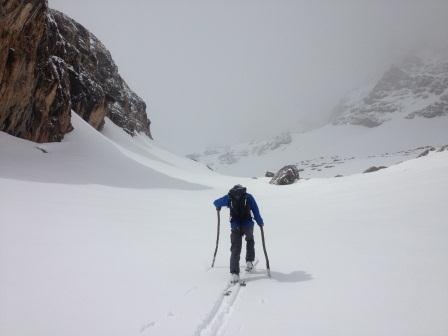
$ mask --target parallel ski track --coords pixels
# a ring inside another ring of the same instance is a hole
[[[227,284],[222,291],[219,296],[210,312],[197,328],[194,336],[218,336],[224,329],[227,324],[230,317],[234,309],[234,307],[240,296],[240,292],[243,290],[244,286]],[[231,293],[228,295],[224,295],[224,293],[231,289]],[[257,265],[259,260],[257,259],[254,263],[254,269]],[[247,275],[251,273],[246,273]]]
[[[199,326],[198,326],[194,336],[218,336],[225,327],[237,301],[240,295],[242,288],[239,284],[235,285],[226,285],[222,292],[221,291],[220,296],[209,313]],[[230,289],[232,289],[231,293],[227,296],[223,294]]]

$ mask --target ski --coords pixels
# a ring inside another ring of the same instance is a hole
[[[241,280],[236,283],[229,284],[228,288],[225,289],[223,293],[224,296],[230,296],[235,286],[245,287],[247,285],[245,280]]]
[[[228,287],[223,291],[223,295],[226,296],[230,296],[235,286],[246,287],[247,284],[245,279],[240,279],[238,282],[234,283],[229,283]],[[253,267],[251,270],[247,270],[246,268],[245,272],[246,274],[250,274],[254,272],[257,264],[258,264],[259,260],[257,258],[253,263]]]

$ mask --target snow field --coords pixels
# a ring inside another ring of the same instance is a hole
[[[446,209],[446,191],[448,187],[448,153],[431,153],[428,157],[412,160],[372,174],[361,174],[344,177],[303,180],[294,185],[281,187],[267,184],[265,179],[256,180],[221,176],[192,161],[179,158],[158,148],[143,138],[131,138],[107,122],[104,135],[92,131],[80,120],[74,119],[75,131],[61,144],[38,145],[48,150],[47,155],[36,149],[35,144],[13,138],[1,133],[0,198],[2,217],[0,224],[0,335],[7,335],[255,335],[405,335],[448,335],[448,269],[448,233]],[[256,198],[265,222],[266,242],[271,264],[272,279],[266,278],[259,229],[255,226],[256,252],[259,259],[258,270],[248,278],[247,287],[234,291],[230,297],[223,297],[222,292],[228,279],[229,233],[226,210],[221,211],[221,238],[215,269],[210,269],[216,238],[216,212],[211,202],[226,192],[234,183],[243,183]]]
[[[266,171],[276,172],[285,165],[292,164],[297,164],[299,169],[304,169],[300,176],[307,178],[326,177],[333,177],[337,175],[350,175],[362,172],[371,166],[390,165],[414,158],[423,150],[412,152],[413,149],[423,146],[442,146],[448,143],[448,116],[429,119],[423,118],[392,120],[380,126],[372,128],[349,125],[328,125],[303,133],[291,133],[291,144],[278,146],[275,150],[267,151],[261,156],[251,152],[255,145],[248,143],[235,146],[229,149],[239,160],[232,164],[221,163],[220,157],[223,153],[222,149],[214,155],[199,157],[201,161],[210,165],[217,171],[223,174],[239,176],[264,176]],[[249,153],[246,157],[237,153]]]

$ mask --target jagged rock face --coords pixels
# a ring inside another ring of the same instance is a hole
[[[49,54],[47,30],[47,6],[46,1],[29,1],[1,0],[0,13],[0,130],[19,137],[39,142],[50,141],[60,141],[65,133],[69,132],[72,128],[70,122],[70,98],[68,92],[68,78],[64,71],[55,64]]]
[[[347,124],[360,125],[368,127],[374,127],[394,118],[412,119],[418,117],[431,118],[448,115],[448,57],[444,54],[408,57],[402,64],[391,67],[375,85],[360,92],[354,94],[341,101],[334,111],[332,120],[333,124]]]
[[[47,0],[1,0],[0,19],[0,129],[16,136],[39,142],[60,141],[66,133],[72,129],[70,122],[71,110],[75,111],[94,127],[100,130],[106,116],[130,134],[142,132],[151,137],[145,103],[127,85],[118,73],[118,69],[104,45],[92,34],[82,26],[62,13],[48,9]]]
[[[108,116],[112,121],[133,136],[137,132],[142,132],[151,137],[149,126],[150,122],[146,114],[146,103],[132,91],[118,73],[118,69],[113,60],[110,53],[96,37],[80,24],[62,13],[51,9],[48,15],[50,30],[53,34],[54,41],[51,45],[52,54],[58,56],[67,66],[70,81],[72,109],[96,128],[100,128],[104,122],[104,116]]]

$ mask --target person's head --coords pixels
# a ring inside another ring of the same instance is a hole
[[[242,184],[238,184],[234,186],[230,189],[229,194],[232,198],[233,199],[241,199],[246,193],[246,188],[241,185]]]

